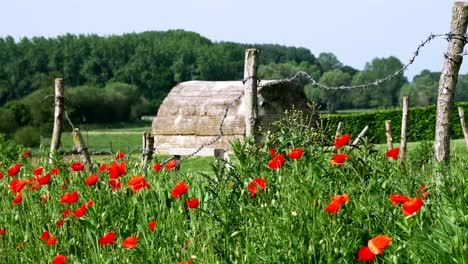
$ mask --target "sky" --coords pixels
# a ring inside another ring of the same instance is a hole
[[[333,52],[342,63],[360,70],[373,59],[394,56],[406,64],[419,44],[431,34],[449,33],[454,0],[290,0],[286,1],[272,0],[124,0],[10,0],[2,2],[0,12],[0,37],[12,36],[16,39],[37,36],[53,37],[67,33],[78,34],[119,35],[125,33],[179,29],[196,32],[214,41],[229,41],[243,43],[269,43],[308,48],[316,56],[322,52]],[[432,41],[405,73],[409,79],[423,70],[441,71],[448,41],[440,38]],[[459,72],[463,74],[468,73],[468,65],[464,65]]]

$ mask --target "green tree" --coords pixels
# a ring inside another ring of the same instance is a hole
[[[342,108],[346,108],[348,105],[347,100],[348,94],[348,90],[341,90],[343,89],[335,90],[326,90],[321,88],[321,94],[320,94],[322,101],[326,102],[326,109],[332,113],[336,110]],[[324,73],[320,79],[320,83],[327,86],[332,87],[336,87],[345,86],[350,84],[352,79],[349,73],[344,72],[339,69],[335,69]]]

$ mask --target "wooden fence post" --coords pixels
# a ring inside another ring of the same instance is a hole
[[[400,150],[401,164],[404,172],[406,172],[407,149],[407,127],[408,121],[409,101],[409,97],[404,95],[403,100],[402,118],[401,133],[401,139]]]
[[[143,142],[142,165],[145,170],[146,169],[148,165],[148,162],[152,160],[154,147],[154,138],[152,133],[150,132],[144,132],[143,135]]]
[[[244,79],[243,78],[244,86],[244,92],[245,114],[245,126],[246,130],[245,134],[247,137],[252,135],[255,139],[257,135],[257,122],[258,116],[257,93],[257,70],[258,58],[259,50],[255,49],[247,49],[245,52]]]
[[[449,36],[449,40],[447,52],[439,82],[437,104],[436,124],[435,133],[434,154],[436,162],[445,164],[447,170],[450,160],[450,132],[451,126],[450,122],[451,118],[453,103],[453,99],[456,87],[459,71],[463,57],[457,54],[463,53],[466,39],[465,35],[468,23],[468,2],[455,2],[452,11],[452,19],[450,31],[453,35]],[[440,184],[440,178],[441,174],[437,173],[437,178],[436,182]]]
[[[336,132],[335,137],[339,137],[342,133],[344,124],[343,122],[339,122],[337,128]]]
[[[391,120],[386,120],[385,123],[385,129],[386,133],[387,145],[388,150],[393,149],[392,129],[391,126]]]
[[[85,164],[90,172],[94,172],[94,168],[89,154],[88,149],[82,138],[79,128],[75,128],[73,131],[73,141],[75,146],[77,150],[82,156],[84,160]]]
[[[467,147],[468,149],[468,128],[465,122],[464,112],[464,108],[462,107],[458,107],[459,116],[461,124],[462,130],[463,130],[464,138]]]
[[[365,127],[360,133],[357,137],[352,143],[351,145],[356,146],[358,144],[362,137],[364,137],[367,132],[369,127],[366,125]]]
[[[61,137],[62,127],[62,121],[64,106],[64,95],[63,91],[62,78],[56,78],[54,86],[55,94],[55,101],[54,120],[54,124],[51,142],[49,157],[49,164],[54,164],[55,152],[59,149]]]

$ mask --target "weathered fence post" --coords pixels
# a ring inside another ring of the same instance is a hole
[[[464,108],[462,107],[458,107],[459,116],[461,124],[462,130],[463,130],[464,138],[467,147],[468,149],[468,128],[465,122],[464,112]]]
[[[357,137],[352,143],[351,145],[356,146],[358,144],[362,137],[364,137],[367,132],[369,127],[366,125],[365,127],[360,133]]]
[[[94,168],[89,154],[88,149],[82,138],[79,128],[75,128],[73,131],[73,141],[76,148],[77,152],[81,154],[84,160],[85,164],[88,168],[89,171],[94,172]]]
[[[343,122],[339,122],[337,128],[336,132],[335,137],[339,137],[342,133],[344,124]]]
[[[54,124],[49,156],[49,164],[53,164],[56,151],[59,149],[62,129],[62,121],[64,106],[64,95],[63,91],[62,78],[56,78],[54,86],[55,94],[55,101],[54,120]]]
[[[142,149],[143,147],[142,160],[142,165],[144,169],[146,169],[148,165],[148,162],[152,160],[154,147],[154,138],[151,132],[144,132],[143,135],[143,144]]]
[[[387,145],[388,150],[393,149],[392,129],[391,126],[391,120],[386,120],[385,123],[385,129],[386,133]]]
[[[458,55],[462,53],[465,45],[466,39],[465,35],[468,23],[468,2],[455,2],[452,11],[452,19],[450,31],[452,35],[449,36],[449,42],[442,72],[440,77],[438,90],[437,107],[434,152],[436,162],[448,165],[450,161],[450,132],[451,126],[450,122],[451,118],[453,103],[453,99],[456,88],[459,70],[462,62],[462,56]],[[439,172],[436,177],[440,178],[441,174]],[[440,183],[440,179],[436,179],[437,183]]]
[[[407,149],[407,127],[408,121],[409,101],[409,97],[404,95],[403,100],[402,118],[401,133],[400,153],[401,160],[401,164],[404,172],[406,172]]]
[[[258,114],[257,95],[257,78],[256,74],[257,69],[258,61],[259,50],[255,49],[247,49],[245,53],[244,77],[243,81],[244,83],[244,92],[245,114],[245,126],[246,130],[245,134],[247,137],[250,136],[257,137],[257,130],[256,132],[257,125]]]

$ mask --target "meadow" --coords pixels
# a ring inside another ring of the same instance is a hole
[[[47,152],[34,151],[31,158],[24,154],[25,149],[4,147],[1,151],[0,230],[0,263],[62,263],[60,257],[66,258],[65,263],[352,263],[358,260],[373,260],[378,263],[468,263],[468,188],[466,182],[468,167],[468,154],[462,141],[454,141],[449,173],[444,174],[437,185],[436,171],[442,169],[433,164],[431,142],[410,145],[407,170],[402,170],[398,156],[394,156],[397,160],[387,157],[385,146],[375,146],[364,141],[357,147],[337,142],[334,135],[318,129],[304,130],[298,120],[279,123],[275,133],[266,133],[263,142],[257,144],[251,139],[233,143],[234,153],[231,169],[226,169],[211,158],[189,160],[181,164],[181,171],[177,172],[172,167],[158,169],[157,163],[162,160],[158,155],[147,170],[142,169],[138,157],[124,153],[119,156],[104,156],[98,163],[108,165],[93,176],[73,160],[61,160],[52,165],[47,164]],[[422,201],[422,205],[407,204],[409,200]],[[395,202],[394,197],[402,198],[401,202]],[[273,143],[275,152],[269,149]]]

